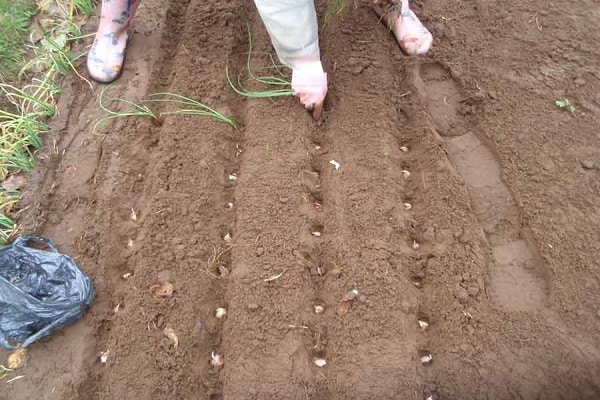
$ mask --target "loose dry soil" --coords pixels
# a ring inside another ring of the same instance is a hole
[[[107,93],[136,101],[166,90],[199,99],[232,117],[241,126],[236,130],[216,121],[199,116],[167,116],[160,125],[141,118],[117,119],[93,132],[94,123],[103,115],[96,102],[102,86],[91,88],[75,76],[66,80],[58,115],[36,171],[29,176],[20,220],[26,232],[53,238],[61,251],[75,257],[94,282],[98,297],[80,321],[33,346],[21,380],[0,383],[1,399],[600,399],[600,62],[599,3],[592,0],[548,1],[415,1],[414,7],[437,39],[429,56],[406,58],[366,3],[321,28],[321,48],[330,83],[324,122],[316,125],[294,98],[244,100],[227,87],[225,66],[238,73],[246,63],[248,21],[258,51],[270,51],[269,40],[251,1],[143,0],[123,76]],[[173,283],[175,291],[171,298],[154,297],[148,289],[162,279]],[[577,107],[574,113],[556,107],[555,100],[567,98]],[[212,351],[224,356],[222,369],[209,365]],[[180,339],[177,348],[162,332],[170,327]],[[224,319],[214,318],[218,306],[228,309]],[[434,362],[423,366],[419,357],[431,353]],[[103,351],[111,351],[104,365],[96,357]],[[328,363],[320,369],[312,361],[318,356]],[[417,320],[429,320],[429,329],[421,329]],[[327,2],[317,2],[321,19]],[[343,303],[354,288],[360,295]],[[323,314],[314,313],[314,305],[325,307]],[[157,104],[162,113],[175,108]],[[342,164],[336,171],[330,159]]]

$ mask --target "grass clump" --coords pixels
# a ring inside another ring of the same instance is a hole
[[[71,52],[71,43],[82,36],[81,28],[94,9],[93,0],[39,0],[35,2],[26,0],[0,0],[0,180],[4,181],[9,175],[31,170],[35,163],[33,154],[42,144],[40,135],[49,131],[46,121],[56,113],[55,104],[60,91],[58,84],[61,77],[73,71],[79,76],[72,63],[80,56],[74,56]],[[0,189],[0,244],[6,243],[18,228],[14,221],[10,218],[11,211],[20,198],[18,190],[8,190]]]
[[[23,60],[23,57],[26,52],[24,43],[24,39],[29,33],[31,19],[35,13],[36,9],[32,1],[22,0],[0,0],[0,79],[5,82],[13,77],[18,70]]]

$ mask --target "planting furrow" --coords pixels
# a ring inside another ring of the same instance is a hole
[[[301,109],[294,109],[295,103],[292,99],[280,99],[274,103],[264,100],[247,100],[242,110],[239,106],[235,113],[244,115],[243,136],[238,154],[240,163],[237,169],[229,172],[236,175],[233,206],[236,214],[235,225],[231,231],[231,269],[226,288],[227,319],[224,326],[221,350],[224,357],[224,366],[220,375],[224,398],[296,399],[304,398],[313,375],[309,365],[312,354],[306,349],[310,338],[305,310],[308,306],[306,299],[312,288],[303,265],[299,247],[299,239],[309,228],[297,209],[302,202],[303,188],[297,177],[307,160],[301,133],[306,132],[311,123]],[[270,51],[270,42],[256,11],[251,9],[249,24],[257,51]],[[230,67],[235,74],[246,66],[246,54],[241,53]],[[247,36],[240,48],[246,51]],[[246,36],[245,25],[240,25]]]
[[[374,390],[385,398],[418,398],[422,397],[424,368],[420,360],[422,344],[417,321],[421,298],[413,277],[414,263],[423,252],[418,233],[421,223],[412,214],[412,203],[418,196],[410,182],[418,178],[413,172],[417,167],[395,136],[408,140],[411,127],[400,123],[395,100],[403,91],[402,71],[392,43],[386,41],[385,29],[377,24],[377,19],[368,7],[362,7],[344,19],[333,19],[322,36],[322,47],[331,81],[327,119],[323,128],[316,128],[312,138],[320,149],[314,160],[321,172],[321,190],[324,216],[323,225],[322,262],[330,271],[322,290],[330,307],[336,310],[326,320],[328,365],[325,373],[328,392],[333,398],[370,398]],[[335,43],[348,43],[342,48]]]
[[[235,163],[236,133],[227,125],[207,117],[184,115],[165,115],[160,126],[144,121],[117,122],[113,131],[120,132],[118,138],[112,137],[102,150],[105,172],[96,176],[98,202],[112,211],[107,228],[114,234],[106,237],[96,237],[100,261],[105,267],[104,277],[112,291],[103,308],[106,315],[98,329],[98,352],[109,352],[107,362],[93,366],[89,379],[80,385],[80,394],[95,392],[97,398],[148,398],[154,396],[185,398],[197,397],[212,398],[220,393],[219,373],[210,364],[212,351],[218,351],[222,322],[215,317],[215,310],[223,305],[222,282],[229,267],[227,244],[223,242],[223,234],[232,224],[234,213],[227,205],[231,200],[231,189],[224,178]],[[215,19],[229,8],[197,2],[171,3],[168,8],[164,30],[168,31],[161,43],[161,55],[150,77],[149,89],[137,94],[137,99],[148,99],[153,92],[162,90],[213,105],[226,85],[214,86],[222,74],[222,53],[206,52],[205,45],[232,49],[235,44],[234,35],[217,38],[209,37],[201,45],[195,38],[199,20],[203,24]],[[172,103],[151,104],[156,113],[176,111],[182,106]],[[197,57],[206,57],[204,74],[196,74]],[[126,72],[118,84],[131,88]],[[142,34],[133,43],[147,44]],[[126,89],[121,97],[133,99]],[[192,78],[196,85],[188,85]]]

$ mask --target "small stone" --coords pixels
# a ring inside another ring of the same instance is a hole
[[[361,66],[357,66],[353,68],[351,72],[354,75],[358,75],[362,73],[363,71],[363,67]]]
[[[351,301],[355,299],[357,297],[358,293],[356,290],[349,290],[343,297],[343,301]]]
[[[403,312],[407,314],[410,313],[411,308],[411,304],[407,301],[403,301],[401,304],[401,308]]]
[[[329,273],[329,275],[336,279],[340,277],[341,275],[341,270],[338,268],[333,268]]]
[[[249,310],[257,310],[259,307],[260,306],[256,303],[249,303],[247,306]]]
[[[435,240],[435,229],[433,226],[429,226],[423,233],[423,239],[428,242],[434,242]]]
[[[583,160],[579,162],[581,163],[581,165],[584,169],[591,170],[595,169],[595,165],[594,161],[590,160]]]
[[[336,309],[336,313],[341,316],[342,316],[348,313],[350,309],[350,302],[348,301],[341,301],[338,305]]]
[[[287,197],[280,197],[279,200],[280,203],[284,204],[288,202],[289,200],[289,198]]]
[[[320,305],[316,305],[314,308],[314,312],[317,314],[322,314],[324,311],[324,307]]]
[[[466,304],[469,300],[469,295],[467,291],[463,289],[461,289],[457,291],[455,295],[458,300],[461,304]]]
[[[223,278],[227,278],[229,275],[229,270],[223,265],[218,265],[217,269],[218,271],[219,276]]]
[[[257,257],[261,257],[264,253],[264,248],[262,247],[258,247],[257,249],[256,247],[255,254]]]

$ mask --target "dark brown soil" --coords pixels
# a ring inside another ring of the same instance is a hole
[[[94,281],[98,296],[84,319],[31,347],[30,359],[17,382],[0,381],[0,399],[599,399],[600,395],[600,36],[597,26],[600,9],[595,1],[415,1],[414,7],[437,38],[432,53],[422,58],[405,58],[367,4],[325,25],[321,32],[322,54],[331,81],[324,124],[316,125],[295,99],[243,100],[227,87],[225,65],[238,72],[245,65],[248,20],[259,52],[271,50],[269,41],[251,1],[143,1],[123,77],[108,92],[136,102],[154,92],[169,91],[196,98],[233,117],[240,127],[236,130],[214,120],[195,116],[167,116],[160,126],[142,118],[117,119],[93,132],[94,122],[103,115],[96,102],[102,86],[91,89],[75,77],[67,81],[54,127],[36,172],[30,175],[21,221],[25,232],[51,237],[63,252],[74,256]],[[163,279],[175,285],[173,297],[154,297],[148,289]],[[574,113],[556,107],[555,100],[567,98],[577,107]],[[212,351],[225,357],[222,369],[210,365]],[[168,327],[179,337],[176,349],[163,332]],[[96,355],[109,349],[108,361],[102,365]],[[218,306],[228,309],[224,319],[214,317]],[[323,368],[313,365],[315,357],[327,360]],[[428,366],[420,361],[428,353],[434,358]],[[418,320],[430,322],[427,330],[420,329]],[[319,1],[321,17],[327,2]]]

